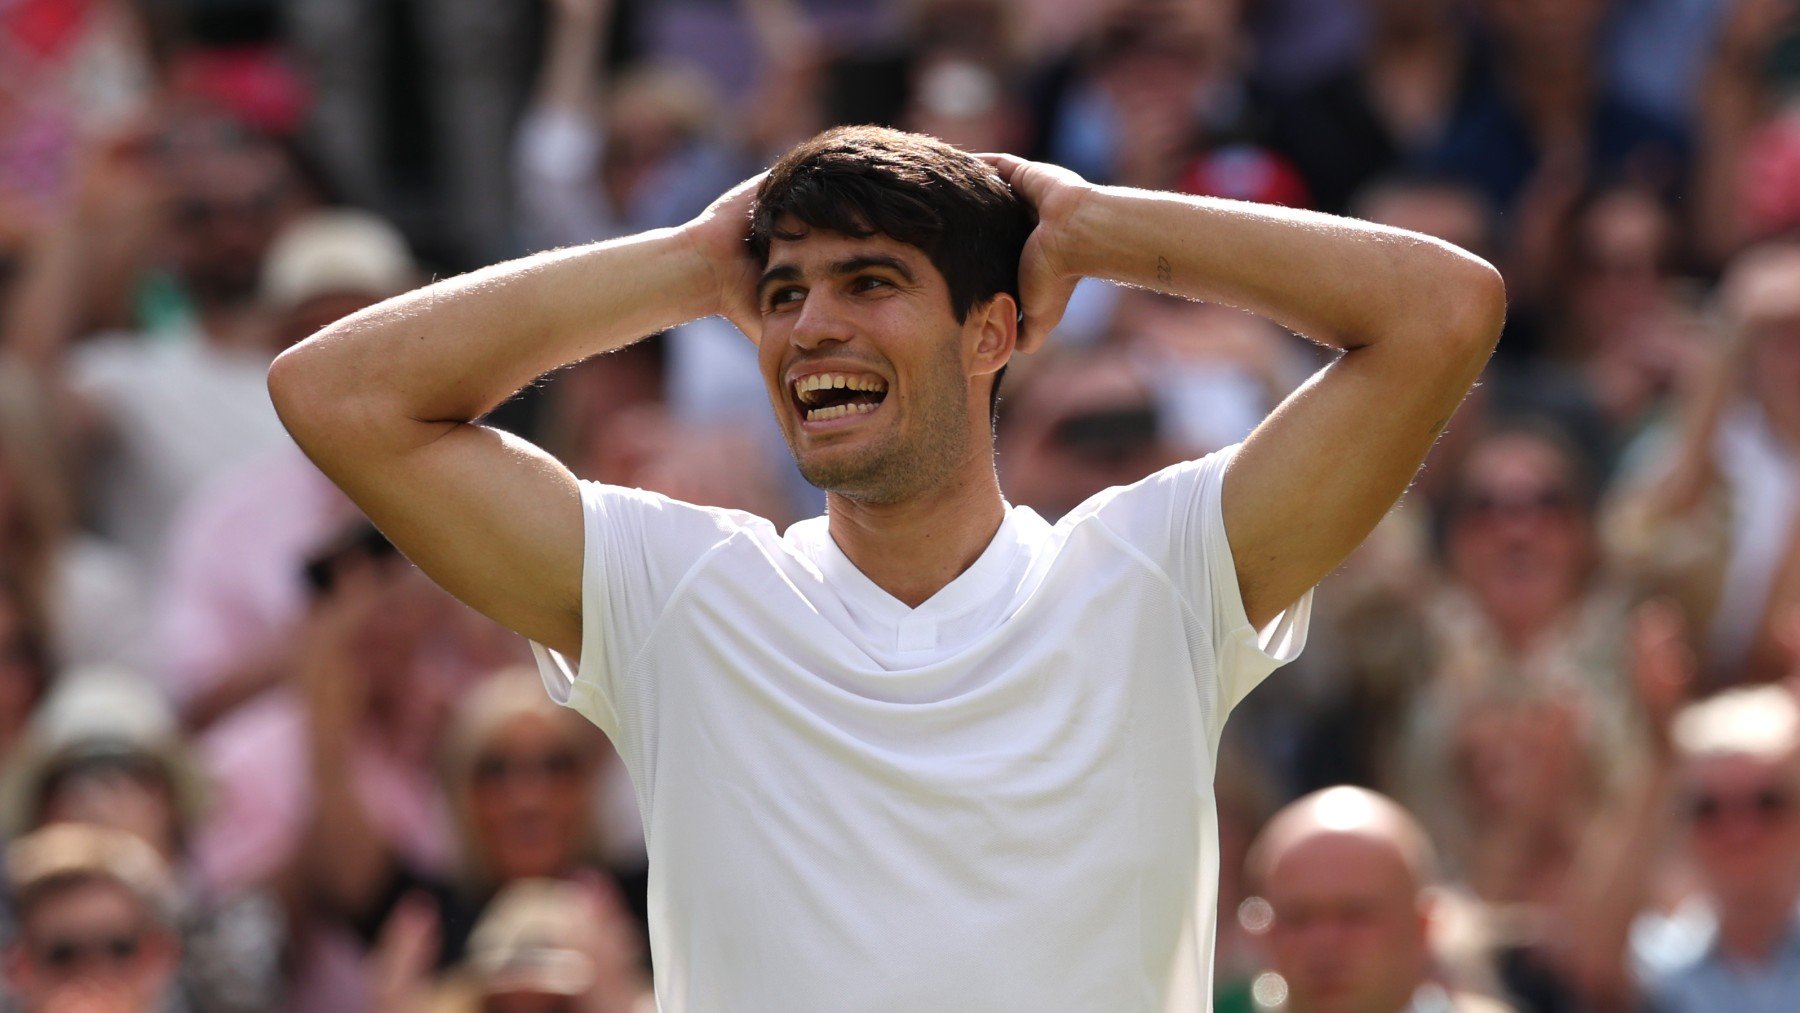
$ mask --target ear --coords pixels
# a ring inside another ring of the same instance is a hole
[[[990,375],[1005,367],[1014,353],[1018,337],[1018,304],[1012,295],[1002,292],[971,308],[965,327],[965,336],[968,341],[968,367],[972,376]]]

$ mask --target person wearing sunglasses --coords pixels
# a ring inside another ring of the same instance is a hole
[[[1677,761],[1671,809],[1685,831],[1684,859],[1691,865],[1700,888],[1668,916],[1650,916],[1639,958],[1647,969],[1643,986],[1658,1013],[1698,1013],[1709,1009],[1759,1013],[1800,1008],[1800,705],[1786,686],[1729,690],[1691,706],[1678,715],[1672,728]]]
[[[595,807],[604,760],[603,743],[574,713],[548,700],[535,673],[518,666],[493,673],[460,700],[441,741],[442,772],[456,828],[455,857],[451,870],[431,869],[384,838],[378,820],[364,808],[349,765],[327,755],[342,753],[344,714],[329,715],[332,680],[318,680],[312,687],[317,808],[299,869],[308,887],[334,922],[352,929],[373,952],[370,1008],[388,1009],[404,1003],[396,996],[430,995],[455,986],[455,970],[468,954],[472,933],[507,886],[529,880],[589,883],[594,900],[621,929],[607,951],[605,992],[634,998],[648,989],[641,978],[643,881],[605,868],[598,860]],[[406,939],[431,939],[429,946],[407,945]]]
[[[165,864],[151,847],[129,832],[85,824],[61,822],[16,840],[6,851],[7,884],[18,930],[5,949],[5,972],[18,1011],[103,1010],[113,1013],[143,1013],[173,1009],[173,985],[182,950],[174,926],[175,888]]]

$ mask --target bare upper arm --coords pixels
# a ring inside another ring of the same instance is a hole
[[[1435,440],[1468,391],[1491,352],[1503,306],[1503,293],[1490,300],[1473,298],[1470,305],[1348,351],[1289,396],[1247,439],[1228,467],[1222,491],[1224,519],[1246,612],[1253,624],[1263,626],[1338,566],[1362,541],[1405,491]]]
[[[545,451],[516,436],[473,423],[423,422],[362,413],[338,403],[328,423],[307,419],[303,407],[277,393],[277,407],[300,445],[407,557],[456,597],[507,627],[574,658],[579,655],[581,640],[581,587],[584,538],[579,486],[573,474]],[[280,384],[272,373],[272,391]]]

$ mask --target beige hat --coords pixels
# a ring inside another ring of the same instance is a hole
[[[5,851],[6,886],[16,908],[28,908],[35,899],[60,884],[96,880],[113,880],[137,897],[151,917],[165,925],[174,919],[177,906],[177,892],[168,867],[154,849],[131,833],[90,824],[59,823],[18,838]]]
[[[585,923],[591,917],[575,884],[551,879],[523,879],[509,884],[493,899],[470,936],[467,964],[485,992],[527,991],[561,995],[582,995],[591,986],[596,971],[589,957],[578,949],[578,940],[591,929]]]
[[[141,758],[158,765],[169,783],[182,825],[191,826],[204,808],[207,794],[205,778],[186,747],[173,710],[157,688],[141,677],[121,669],[99,666],[72,670],[60,677],[27,728],[27,734],[0,781],[0,832],[13,836],[31,830],[49,778],[75,761],[107,758]]]
[[[289,309],[317,296],[350,293],[387,297],[406,291],[417,284],[419,271],[403,236],[387,221],[370,213],[349,209],[333,209],[312,213],[294,222],[276,237],[265,258],[259,295],[266,304],[278,310]]]

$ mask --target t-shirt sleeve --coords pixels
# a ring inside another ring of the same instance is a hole
[[[1239,446],[1234,445],[1209,455],[1164,469],[1135,484],[1104,491],[1078,508],[1071,518],[1089,515],[1139,552],[1169,579],[1197,618],[1209,624],[1213,667],[1218,679],[1220,714],[1226,713],[1273,670],[1295,659],[1305,646],[1313,594],[1311,588],[1260,631],[1252,625],[1245,612],[1222,512],[1222,488],[1228,466]]]
[[[531,645],[547,690],[553,699],[582,713],[618,742],[626,672],[688,574],[714,549],[751,525],[769,523],[746,513],[696,506],[653,493],[583,480],[580,485],[584,525],[581,658],[573,660],[536,642]]]

